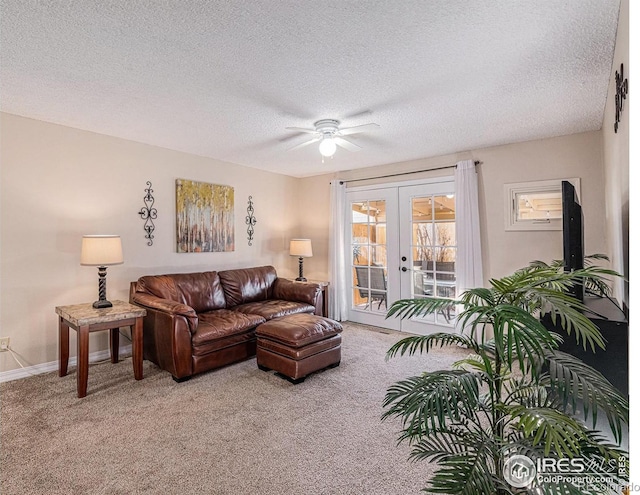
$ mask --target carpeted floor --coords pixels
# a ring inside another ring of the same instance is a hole
[[[270,372],[259,371],[253,359],[195,377],[178,385],[168,374],[145,360],[143,381],[134,381],[130,357],[115,365],[108,362],[90,365],[88,397],[77,400],[75,369],[61,379],[55,372],[0,384],[0,491],[1,495],[58,494],[203,494],[228,495],[349,494],[386,495],[420,493],[430,472],[430,464],[408,462],[408,445],[395,446],[400,422],[389,420],[381,423],[382,401],[388,386],[397,380],[427,370],[443,369],[467,353],[461,348],[438,349],[424,356],[396,358],[385,363],[385,351],[402,336],[347,323],[343,335],[342,363],[339,367],[312,375],[296,386]]]

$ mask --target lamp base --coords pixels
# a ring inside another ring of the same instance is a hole
[[[93,308],[99,309],[104,308],[108,308],[113,306],[111,302],[107,300],[98,300],[93,303]]]
[[[294,280],[299,281],[306,282],[307,280],[303,275],[303,257],[299,257],[299,276]]]
[[[93,308],[99,309],[112,307],[112,303],[106,299],[106,276],[107,266],[98,266],[99,278],[99,299],[93,303]]]

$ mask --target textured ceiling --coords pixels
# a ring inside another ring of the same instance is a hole
[[[615,41],[619,0],[323,0],[118,0],[25,1],[0,0],[0,102],[2,111],[299,177],[452,153],[494,145],[600,129],[602,122]],[[380,124],[378,131],[350,136],[364,150],[354,153],[341,149],[323,164],[316,145],[288,152],[308,136],[284,129],[288,126],[308,127],[322,118],[338,119],[346,127],[372,122]]]

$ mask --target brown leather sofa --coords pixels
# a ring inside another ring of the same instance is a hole
[[[196,374],[249,358],[256,354],[256,341],[255,328],[266,321],[291,314],[308,313],[320,315],[322,300],[320,288],[317,284],[294,282],[277,276],[275,267],[266,266],[252,268],[209,272],[144,276],[130,284],[130,302],[146,309],[147,313],[144,319],[144,357],[171,373],[175,381],[182,381]]]

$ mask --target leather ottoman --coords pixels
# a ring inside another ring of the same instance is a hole
[[[260,325],[256,329],[257,343],[256,355],[258,367],[264,371],[273,370],[283,375],[293,383],[300,383],[311,373],[330,367],[335,367],[340,364],[341,356],[341,339],[342,326],[336,321],[320,316],[304,313],[299,313],[274,319]]]

